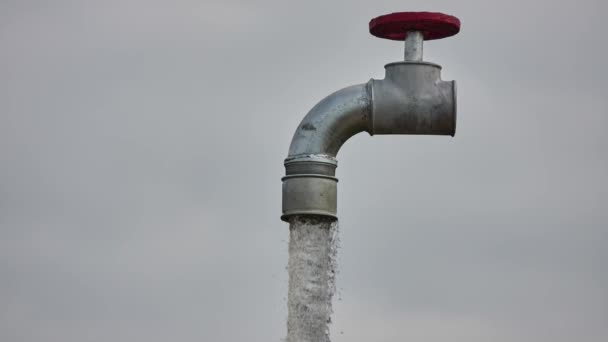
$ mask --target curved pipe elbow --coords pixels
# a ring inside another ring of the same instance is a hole
[[[368,130],[371,126],[371,83],[347,87],[335,92],[325,98],[312,108],[299,125],[293,137],[290,147],[288,156],[285,161],[286,175],[283,179],[283,211],[282,220],[288,221],[290,217],[297,215],[316,215],[336,219],[337,205],[337,179],[334,174],[337,163],[335,157],[343,143],[357,133]]]
[[[335,157],[343,143],[357,133],[368,130],[370,126],[371,104],[371,98],[370,83],[346,87],[333,93],[322,100],[310,110],[299,125],[293,137],[289,150],[289,158],[295,158],[308,155],[322,155]]]

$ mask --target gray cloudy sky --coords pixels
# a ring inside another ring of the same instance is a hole
[[[443,79],[458,81],[459,111],[456,137],[355,136],[339,154],[341,241],[332,341],[434,341],[605,342],[608,338],[608,139],[608,73],[607,4],[604,0],[554,1],[259,1],[151,0],[43,1],[1,0],[0,15],[0,340],[9,342],[244,341],[278,341],[285,336],[288,226],[279,220],[282,165],[292,133],[305,113],[320,99],[341,87],[383,77],[383,64],[401,59],[402,44],[372,37],[366,29],[370,18],[394,11],[417,10],[440,11],[458,16],[464,25],[459,36],[425,44],[425,59],[443,65]]]

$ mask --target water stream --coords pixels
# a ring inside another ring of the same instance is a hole
[[[288,265],[289,276],[287,337],[286,342],[330,342],[329,324],[331,323],[332,305],[332,298],[335,291],[336,256],[338,244],[338,222],[329,218],[297,216],[290,218],[289,260]]]

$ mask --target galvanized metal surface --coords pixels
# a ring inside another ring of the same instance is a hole
[[[455,135],[456,114],[455,81],[447,82],[440,79],[440,65],[424,62],[397,62],[385,65],[386,73],[384,80],[372,80],[366,84],[348,87],[334,93],[324,99],[311,110],[302,121],[293,137],[288,157],[285,161],[286,175],[283,179],[283,213],[281,218],[286,221],[293,215],[319,215],[337,219],[337,179],[334,174],[337,163],[335,158],[341,146],[353,135],[365,131],[371,135],[380,134],[412,134]]]
[[[404,42],[404,61],[421,61],[423,56],[423,42],[424,38],[422,33],[418,31],[411,31],[407,33],[406,38]]]
[[[289,149],[289,158],[305,155],[324,155],[335,156],[342,145],[348,138],[367,129],[369,124],[371,109],[371,95],[368,84],[360,84],[341,89],[328,96],[315,105],[304,118],[296,130]]]
[[[291,215],[316,215],[328,217],[332,219],[337,219],[337,185],[338,179],[334,177],[337,165],[337,161],[331,156],[316,154],[318,155],[301,155],[298,157],[287,158],[285,162],[286,176],[282,178],[283,184],[282,215],[281,220],[287,221]]]
[[[415,134],[438,135],[455,135],[456,114],[455,81],[441,81],[440,76],[441,66],[426,62],[397,62],[385,65],[386,73],[385,80],[372,80],[372,126],[369,130],[374,134]]]
[[[328,176],[311,174],[302,174],[283,177],[283,214],[281,218],[286,221],[290,215],[314,215],[327,216],[333,218],[337,218],[337,178]]]

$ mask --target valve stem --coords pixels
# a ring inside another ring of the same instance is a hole
[[[421,61],[423,54],[423,42],[424,38],[422,33],[419,31],[408,31],[406,35],[404,47],[404,61]]]

